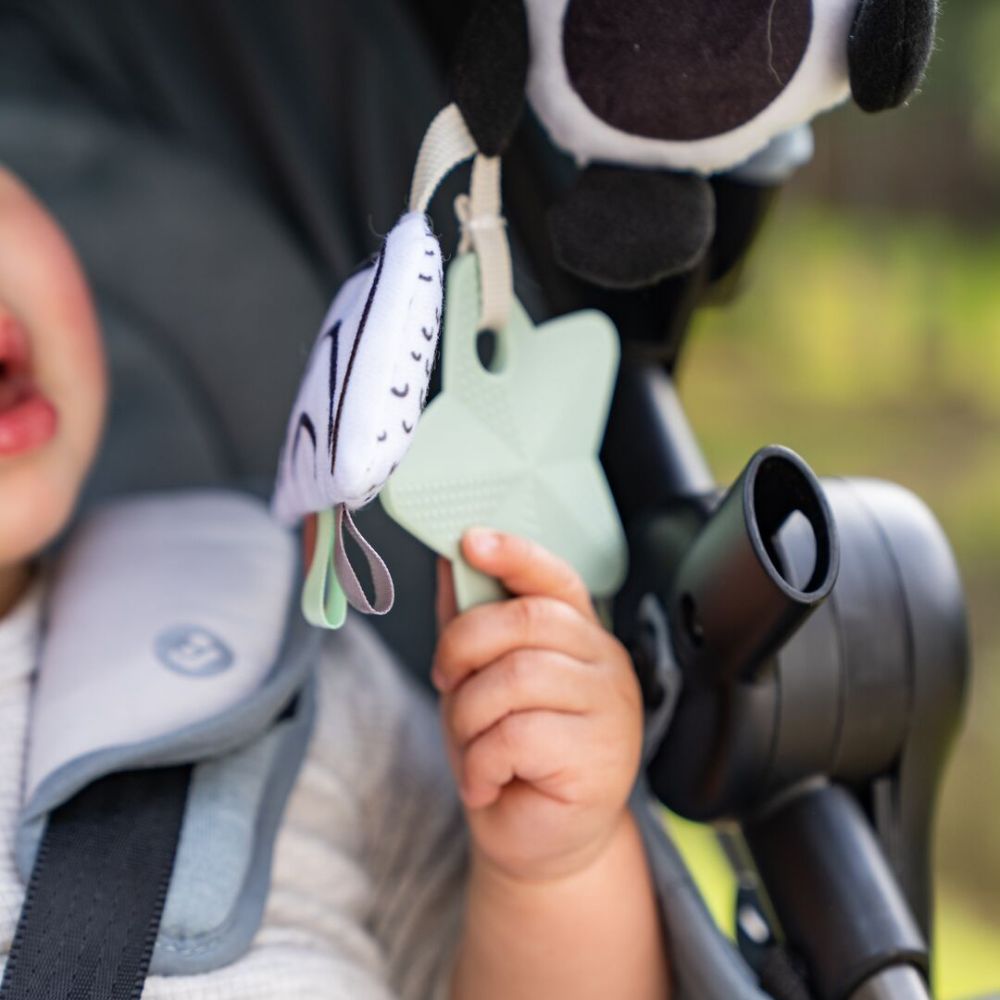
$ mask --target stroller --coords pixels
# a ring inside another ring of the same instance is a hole
[[[918,498],[891,484],[847,479],[819,481],[801,458],[779,447],[763,448],[724,495],[710,476],[671,380],[695,309],[706,292],[736,274],[765,216],[775,188],[721,176],[711,180],[717,220],[709,248],[696,267],[640,293],[602,290],[555,270],[539,220],[568,169],[529,126],[518,134],[508,156],[508,203],[518,268],[535,276],[533,312],[592,305],[612,316],[627,342],[602,457],[630,543],[630,576],[614,604],[615,629],[632,650],[649,714],[650,749],[645,775],[651,793],[674,811],[701,822],[727,821],[726,845],[739,877],[737,949],[718,931],[671,840],[652,822],[647,832],[674,964],[677,997],[693,1000],[916,1000],[928,997],[931,884],[929,838],[939,778],[960,720],[968,657],[963,598],[954,559],[939,527]],[[389,87],[343,39],[340,54],[355,69],[326,130],[351,142],[306,141],[312,122],[330,119],[330,108],[306,106],[280,112],[249,101],[262,76],[283,77],[262,55],[261,37],[274,27],[273,12],[251,12],[217,71],[239,111],[219,125],[208,106],[191,104],[192,78],[176,70],[204,53],[171,53],[164,11],[153,11],[127,40],[130,64],[143,66],[139,89],[123,81],[122,41],[97,31],[100,22],[131,24],[127,3],[104,0],[86,10],[57,2],[5,9],[4,156],[65,219],[93,278],[108,338],[116,391],[108,441],[89,500],[128,491],[235,482],[266,491],[306,344],[325,303],[327,274],[342,274],[371,244],[358,204],[382,224],[394,216],[423,123],[443,101],[436,63],[388,3],[368,3],[337,23],[391,52],[408,87]],[[372,506],[358,519],[366,535],[391,563],[406,601],[378,627],[406,663],[427,663],[432,649],[432,557]],[[185,201],[212,205],[211,247],[193,247],[160,209]],[[444,4],[416,7],[444,52],[451,44]],[[205,259],[239,263],[208,289],[197,270]],[[179,145],[135,125],[167,122],[185,138]],[[123,111],[112,117],[79,96],[82,88]],[[279,191],[267,213],[249,207],[259,190]],[[172,14],[193,30],[199,13],[180,3]],[[215,28],[233,15],[221,4],[211,6]],[[375,123],[346,109],[384,108]],[[205,166],[198,148],[210,148],[215,166]],[[156,179],[139,192],[134,177]],[[22,81],[42,77],[44,92]]]

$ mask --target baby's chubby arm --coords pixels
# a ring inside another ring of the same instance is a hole
[[[444,563],[439,576],[438,611],[441,628],[432,677],[440,692],[444,733],[472,836],[472,865],[464,930],[452,982],[452,1000],[550,1000],[557,997],[662,1000],[669,995],[667,964],[654,891],[640,835],[626,804],[641,761],[642,699],[629,657],[620,643],[599,624],[583,582],[568,565],[533,543],[511,536],[476,529],[463,538],[463,555],[472,566],[500,580],[513,597],[456,615],[450,572]]]

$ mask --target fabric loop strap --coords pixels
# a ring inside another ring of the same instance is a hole
[[[350,605],[362,613],[382,615],[390,610],[394,601],[394,587],[391,575],[385,563],[371,544],[364,537],[354,522],[350,512],[343,504],[336,508],[336,526],[333,559],[337,577]],[[374,603],[369,600],[350,561],[345,547],[344,536],[345,528],[360,548],[369,568],[374,588]]]

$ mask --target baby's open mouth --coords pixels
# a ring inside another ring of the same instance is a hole
[[[44,444],[54,435],[57,421],[55,407],[37,388],[32,377],[30,345],[26,332],[16,320],[0,313],[0,458],[22,453]]]

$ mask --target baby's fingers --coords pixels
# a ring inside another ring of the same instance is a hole
[[[525,538],[485,529],[471,529],[462,538],[462,553],[473,567],[499,580],[509,592],[516,595],[549,597],[565,602],[589,619],[597,620],[590,597],[580,575],[566,562],[536,543]]]
[[[432,675],[435,685],[443,692],[454,690],[469,674],[520,648],[550,649],[584,660],[595,658],[606,645],[606,634],[598,625],[587,619],[565,602],[545,597],[522,597],[479,606],[458,616],[445,627],[439,638]]]
[[[543,710],[571,714],[583,714],[590,708],[593,700],[594,676],[598,669],[558,651],[520,649],[507,654],[471,676],[445,703],[444,711],[446,727],[451,740],[462,749],[509,714],[534,710]]]
[[[505,786],[516,779],[533,785],[542,793],[557,799],[556,790],[564,776],[570,774],[579,749],[579,732],[583,721],[577,716],[547,711],[531,711],[508,715],[472,742],[460,757],[460,794],[467,808],[473,810],[485,808],[496,802]]]

